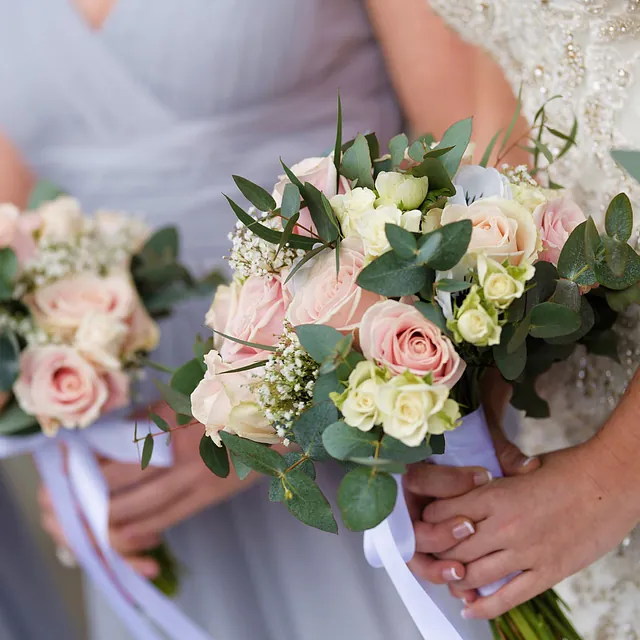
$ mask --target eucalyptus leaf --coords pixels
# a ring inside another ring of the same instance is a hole
[[[618,363],[620,362],[618,347],[618,337],[614,330],[611,329],[599,332],[594,332],[586,336],[582,341],[590,354],[598,355],[607,357]]]
[[[389,516],[395,506],[397,495],[397,484],[391,475],[364,467],[358,467],[347,474],[342,481],[338,490],[338,502],[344,524],[352,531],[363,531],[373,528]]]
[[[360,458],[372,457],[375,453],[378,437],[375,432],[364,432],[354,427],[348,425],[342,421],[338,421],[328,426],[324,431],[322,437],[324,447],[331,457],[338,460],[349,460],[355,457]]]
[[[210,437],[204,434],[200,442],[199,451],[201,458],[209,470],[218,477],[225,478],[230,474],[230,465],[227,450],[225,446],[217,446]]]
[[[522,87],[521,85],[519,92],[515,111],[511,121],[508,127],[502,142],[500,149],[500,154],[505,149],[517,123],[519,119],[521,113],[522,101]]]
[[[356,138],[352,146],[344,152],[341,168],[341,174],[353,181],[357,180],[358,186],[368,188],[374,191],[375,187],[373,177],[373,168],[370,153],[369,145],[365,137],[360,133]]]
[[[572,344],[579,341],[591,331],[595,324],[595,314],[593,309],[586,296],[580,296],[580,309],[581,325],[575,332],[562,336],[554,338],[547,338],[547,343],[554,345],[559,345]]]
[[[238,188],[249,202],[259,210],[264,212],[276,210],[276,203],[273,198],[265,189],[242,177],[234,175],[232,177]]]
[[[627,266],[627,254],[625,250],[626,242],[621,242],[606,235],[602,240],[603,244],[605,261],[607,266],[615,276],[619,278],[624,275],[625,270]],[[595,270],[597,275],[598,271],[597,266]]]
[[[416,301],[414,304],[415,308],[419,310],[423,315],[426,318],[437,326],[443,331],[447,331],[446,323],[447,325],[446,319],[441,309],[438,305],[431,303],[427,303],[420,301]]]
[[[585,253],[589,266],[593,269],[598,258],[598,254],[601,248],[601,238],[593,219],[591,216],[587,219],[584,231],[585,237]]]
[[[578,285],[569,280],[557,280],[556,290],[550,300],[552,302],[563,305],[577,312],[580,310],[581,302],[581,297]]]
[[[250,474],[252,470],[249,466],[244,463],[240,457],[231,451],[228,451],[230,459],[233,465],[237,475],[240,480],[244,480]]]
[[[0,392],[9,392],[12,388],[19,376],[20,372],[20,347],[17,338],[13,332],[6,331],[0,334]]]
[[[630,304],[640,304],[640,281],[630,287],[622,290],[615,291],[611,290],[606,292],[606,297],[608,302],[612,309],[620,313],[626,311]]]
[[[323,433],[329,426],[338,420],[339,415],[338,410],[334,404],[330,401],[325,401],[318,404],[314,404],[303,413],[293,424],[293,431],[296,442],[304,452],[311,458],[315,460],[323,460],[327,459],[328,455],[323,444]]]
[[[330,393],[342,393],[344,389],[343,385],[340,382],[337,370],[320,376],[316,380],[313,391],[313,399],[316,404],[324,401],[328,401]]]
[[[442,279],[435,283],[436,288],[442,291],[452,293],[457,293],[468,290],[472,285],[472,283],[465,281],[460,281],[452,279]]]
[[[433,455],[443,455],[445,452],[446,444],[446,440],[444,434],[438,435],[432,435],[428,436],[428,445],[430,446]]]
[[[553,338],[569,334],[579,329],[581,324],[581,319],[579,313],[565,306],[551,302],[545,302],[533,308],[531,314],[531,320],[530,335],[539,338]]]
[[[284,283],[287,284],[294,276],[308,261],[312,259],[326,249],[329,245],[321,245],[316,247],[312,250],[308,252],[299,260],[298,260],[290,271]]]
[[[511,350],[508,348],[515,332],[514,325],[505,325],[502,331],[500,344],[493,347],[493,355],[497,365],[501,373],[506,380],[515,380],[521,375],[525,368],[527,359],[527,351],[526,340],[521,342],[515,349]]]
[[[532,143],[538,151],[540,151],[545,158],[549,164],[552,164],[554,160],[553,155],[547,146],[539,140],[535,139],[531,139]]]
[[[630,238],[633,231],[633,210],[628,196],[623,193],[619,193],[611,202],[607,210],[605,217],[605,229],[608,236],[620,242],[626,243]]]
[[[534,380],[526,379],[524,383],[514,385],[513,392],[510,403],[517,409],[525,412],[526,416],[531,418],[542,419],[546,418],[550,416],[550,409],[548,403],[538,395],[534,384]]]
[[[425,441],[418,446],[412,447],[406,445],[400,441],[390,436],[385,434],[382,439],[379,453],[382,458],[396,462],[400,462],[406,464],[411,464],[423,461],[429,458],[433,452],[430,444]]]
[[[402,133],[402,134],[397,135],[391,139],[388,145],[391,156],[392,165],[394,168],[398,167],[403,163],[405,156],[405,152],[409,144],[406,134]]]
[[[436,271],[448,271],[454,268],[466,254],[471,239],[472,229],[472,220],[462,220],[457,222],[453,222],[422,236],[419,242],[419,259]],[[429,245],[435,237],[439,238],[438,244],[427,259],[423,254],[423,249]]]
[[[168,226],[156,230],[146,242],[140,252],[144,256],[148,256],[150,252],[164,260],[175,261],[179,253],[179,236],[176,227]]]
[[[281,215],[284,220],[288,221],[293,216],[300,211],[301,193],[297,186],[291,183],[287,183],[284,188],[284,189],[281,207]]]
[[[394,252],[403,260],[412,260],[417,253],[417,242],[415,236],[410,232],[397,225],[386,223],[385,228],[386,236]]]
[[[327,243],[334,242],[338,235],[338,230],[333,220],[334,216],[333,212],[323,193],[310,183],[305,183],[303,192],[302,192],[315,228],[319,236]],[[317,239],[313,242],[317,243]]]
[[[440,191],[449,196],[455,195],[455,188],[447,171],[441,159],[432,157],[425,157],[419,165],[411,169],[411,174],[417,177],[428,177],[429,181],[429,191]]]
[[[155,380],[154,383],[164,399],[167,403],[176,413],[187,416],[191,416],[191,405],[189,396],[182,393],[174,389],[170,386],[159,380]]]
[[[203,378],[203,372],[199,361],[194,358],[183,365],[175,371],[170,380],[170,386],[174,389],[186,396],[190,396]]]
[[[141,459],[141,467],[144,471],[148,466],[151,460],[153,454],[154,446],[154,440],[151,434],[147,434],[144,441]]]
[[[606,259],[597,261],[594,267],[594,271],[597,281],[605,287],[615,290],[623,290],[633,285],[640,280],[640,257],[629,244],[618,244],[617,249],[620,253],[620,257],[615,259],[625,263],[623,274],[618,275],[612,271]]]
[[[516,327],[507,344],[507,354],[513,354],[521,348],[521,345],[525,343],[527,339],[531,325],[531,315],[527,314],[520,322],[512,326]]]
[[[40,431],[37,419],[24,411],[14,399],[0,412],[0,434],[5,435],[13,435],[21,432],[34,430],[36,432]]]
[[[294,231],[296,223],[299,221],[300,213],[296,212],[289,218],[288,218],[279,243],[277,251],[277,254],[286,246],[290,238]]]
[[[358,465],[373,468],[377,471],[382,471],[388,473],[403,475],[406,471],[406,464],[387,459],[370,457],[362,458],[358,457],[354,457],[349,460]]]
[[[160,430],[167,433],[170,432],[170,427],[168,423],[160,416],[150,411],[149,415],[152,420]]]
[[[309,459],[303,454],[296,451],[284,453],[284,457],[290,470],[294,465],[296,469],[300,469],[302,471],[312,479],[316,480],[316,470],[313,461]]]
[[[295,326],[295,331],[302,346],[315,361],[320,364],[336,353],[336,349],[344,337],[342,333],[333,328],[326,325],[322,325],[308,324]]]
[[[463,156],[470,142],[472,131],[472,118],[468,118],[455,123],[446,130],[441,139],[436,149],[454,147],[442,159],[443,165],[451,178],[454,177],[460,165]]]
[[[343,118],[341,98],[338,92],[337,107],[337,114],[336,137],[334,148],[334,164],[337,176],[336,188],[339,186],[340,175],[342,152]]]
[[[255,442],[221,430],[220,434],[222,441],[230,451],[236,455],[242,462],[254,470],[265,475],[273,476],[277,476],[283,473],[287,467],[285,459],[278,453],[266,445]]]
[[[6,247],[0,249],[0,301],[5,300],[11,300],[14,289],[14,284],[18,271],[18,263],[16,255],[12,249]]]
[[[496,144],[502,132],[502,128],[496,132],[486,148],[479,165],[486,168],[488,164]]]
[[[259,350],[263,351],[276,352],[277,350],[276,346],[263,345],[263,344],[246,341],[240,339],[229,335],[217,330],[212,329],[213,332],[222,337],[233,342]]]
[[[357,284],[364,289],[389,297],[399,297],[417,293],[427,283],[427,269],[423,266],[412,261],[403,260],[391,251],[379,257],[364,268],[358,276]]]
[[[634,150],[625,150],[617,149],[611,151],[611,155],[616,162],[635,180],[640,183],[640,151]]]
[[[332,513],[330,504],[314,480],[301,470],[297,469],[286,475],[287,488],[291,494],[284,501],[290,513],[303,523],[326,532],[333,533],[338,533],[338,526]]]
[[[588,263],[586,255],[585,242],[585,237],[586,221],[577,227],[571,234],[567,240],[561,252],[558,263],[558,272],[561,277],[571,280],[577,284],[587,286],[594,285],[596,281],[595,273]]]

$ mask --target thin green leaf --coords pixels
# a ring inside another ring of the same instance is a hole
[[[334,242],[338,234],[338,230],[331,207],[323,193],[310,183],[305,183],[302,193],[309,210],[312,220],[319,236],[326,242]],[[313,243],[317,243],[316,239]]]
[[[337,109],[337,116],[336,139],[334,149],[334,163],[337,175],[337,180],[336,189],[339,185],[341,163],[342,155],[342,145],[343,123],[342,106],[340,94],[338,92]]]
[[[150,417],[159,429],[164,432],[169,432],[170,428],[169,424],[160,416],[150,411]]]
[[[536,149],[540,151],[547,161],[551,164],[554,160],[553,155],[547,146],[542,142],[536,139],[531,139],[532,144],[534,145]]]
[[[232,177],[238,188],[249,202],[255,206],[259,210],[264,212],[273,210],[276,208],[276,204],[272,196],[264,189],[258,185],[240,176],[234,175]]]
[[[298,213],[300,209],[301,193],[297,186],[291,183],[285,184],[281,208],[281,215],[283,219],[288,221],[294,214]]]
[[[277,351],[277,348],[274,346],[262,345],[262,344],[246,341],[233,337],[222,332],[214,329],[211,330],[222,337],[236,343],[253,348],[261,350],[273,352]]]
[[[500,153],[505,149],[521,114],[522,100],[522,85],[519,91],[515,112],[509,125],[507,129],[501,145],[499,149]]]
[[[155,379],[154,383],[164,399],[167,403],[176,413],[187,416],[192,416],[191,409],[191,405],[189,397],[173,388],[161,381]]]
[[[372,175],[373,170],[368,141],[361,133],[356,138],[354,143],[344,154],[341,167],[341,174],[351,180],[358,180],[358,186],[365,187],[373,190],[375,187]]]
[[[436,149],[443,149],[453,147],[442,159],[443,165],[451,178],[455,175],[460,165],[461,161],[470,141],[472,132],[472,118],[468,118],[455,123],[446,130]]]
[[[316,247],[307,253],[298,261],[296,263],[289,273],[283,284],[287,284],[293,277],[302,266],[308,261],[329,247],[326,243]]]
[[[569,135],[569,139],[556,157],[556,161],[560,159],[565,156],[568,152],[576,143],[575,142],[578,130],[578,122],[576,117],[574,120],[571,131]]]
[[[225,445],[217,446],[210,437],[204,434],[200,442],[199,451],[201,457],[208,469],[218,477],[225,478],[229,475],[230,469],[229,457]]]
[[[146,435],[144,442],[143,449],[141,459],[141,467],[144,471],[148,466],[151,460],[153,452],[154,446],[154,440],[150,433]]]
[[[245,366],[227,371],[223,371],[218,374],[223,375],[237,373],[251,370],[265,366],[269,360],[265,360],[261,360]]]
[[[293,233],[295,226],[299,219],[300,215],[299,213],[294,213],[288,220],[285,227],[279,244],[276,253],[276,257],[289,241],[290,238]]]
[[[436,282],[435,285],[439,290],[452,293],[456,293],[468,290],[472,285],[470,282],[454,280],[452,279],[443,279]]]
[[[485,150],[479,165],[486,168],[488,164],[496,144],[503,130],[499,129],[494,135]]]
[[[266,445],[254,442],[236,435],[221,431],[220,435],[223,442],[229,450],[237,455],[243,462],[254,470],[265,475],[277,476],[283,473],[287,469],[287,464],[284,458],[278,453]]]

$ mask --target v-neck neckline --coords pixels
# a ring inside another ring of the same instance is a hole
[[[112,24],[118,20],[118,15],[123,5],[132,0],[115,0],[100,24],[94,27],[89,21],[87,16],[83,13],[79,6],[72,0],[65,0],[71,10],[84,25],[89,33],[99,38],[107,36],[111,30]]]

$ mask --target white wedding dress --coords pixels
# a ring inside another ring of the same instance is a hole
[[[544,101],[558,94],[564,97],[549,104],[550,126],[567,131],[575,114],[579,124],[577,146],[551,169],[554,181],[571,188],[586,212],[601,222],[610,199],[622,190],[631,196],[635,208],[636,226],[633,242],[637,244],[640,221],[640,188],[618,168],[608,152],[615,147],[640,148],[640,0],[431,0],[432,7],[467,40],[487,49],[501,65],[516,92],[522,84],[523,110],[530,121]],[[528,452],[556,449],[581,442],[593,435],[618,401],[640,361],[640,329],[636,314],[629,314],[618,322],[621,365],[578,351],[571,360],[549,371],[539,390],[550,403],[552,418],[544,420],[525,419],[521,443]],[[563,583],[559,589],[572,608],[572,618],[587,640],[640,640],[640,532],[634,532],[620,548],[586,570]]]

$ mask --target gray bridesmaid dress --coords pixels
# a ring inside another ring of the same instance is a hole
[[[373,129],[386,141],[399,130],[402,120],[361,0],[119,0],[100,32],[92,32],[67,0],[0,0],[0,129],[11,137],[35,172],[78,198],[86,209],[117,208],[144,215],[153,226],[177,223],[181,230],[183,256],[199,273],[221,264],[235,220],[220,193],[235,193],[230,176],[236,172],[270,188],[277,179],[280,155],[289,163],[328,151],[334,138],[337,91],[341,91],[345,114],[345,135]],[[362,554],[362,536],[343,531],[336,537],[298,524],[281,506],[269,503],[265,486],[258,486],[189,520],[169,532],[170,543],[186,571],[178,602],[218,640],[417,639],[417,632],[385,574],[368,567]],[[162,345],[154,358],[171,366],[190,358],[192,338],[202,328],[207,301],[188,303],[163,326]],[[88,589],[92,640],[125,640],[129,637],[95,593]],[[327,495],[335,495],[339,474],[324,469]]]

